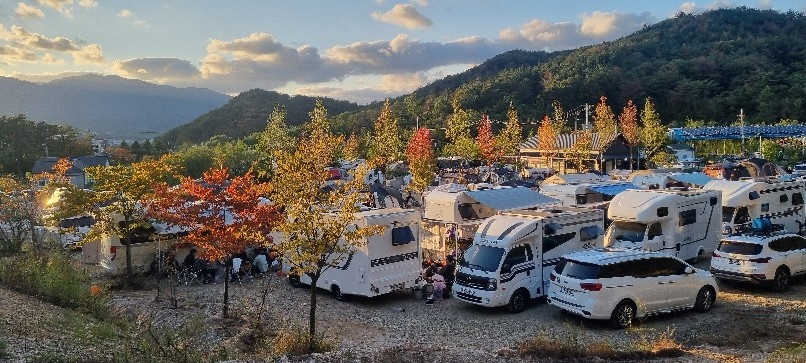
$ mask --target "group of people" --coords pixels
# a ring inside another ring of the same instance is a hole
[[[277,252],[262,246],[252,249],[248,252],[245,250],[233,255],[229,258],[224,260],[209,260],[198,257],[196,248],[192,248],[184,258],[181,263],[177,260],[175,252],[171,250],[167,251],[163,257],[162,269],[164,275],[168,275],[178,273],[183,270],[187,270],[196,274],[203,284],[215,283],[221,267],[231,267],[229,276],[230,282],[238,282],[250,276],[261,277],[268,273],[281,273],[281,260]]]
[[[432,304],[439,301],[448,298],[455,278],[456,268],[456,262],[453,254],[448,256],[435,262],[431,259],[423,261],[423,267],[422,278],[426,284],[430,284],[433,289],[433,293],[427,297],[426,304]]]

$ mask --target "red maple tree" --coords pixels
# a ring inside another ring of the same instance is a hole
[[[478,129],[477,142],[482,158],[486,163],[491,165],[494,162],[499,160],[503,156],[503,152],[497,143],[493,134],[491,123],[487,115],[483,115],[480,123]]]
[[[436,163],[434,155],[432,137],[431,139],[430,130],[420,128],[412,136],[407,147],[406,153],[412,178],[409,188],[422,193],[430,185],[434,178],[434,172],[436,168]]]

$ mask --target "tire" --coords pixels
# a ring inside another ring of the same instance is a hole
[[[776,271],[775,276],[773,282],[773,289],[778,292],[785,292],[789,290],[790,286],[790,274],[788,270],[784,267],[779,267]]]
[[[528,302],[529,296],[524,290],[519,289],[515,291],[511,297],[507,306],[507,309],[509,312],[514,314],[522,312],[525,308]]]
[[[293,273],[288,275],[289,284],[294,288],[298,288],[302,287],[302,282],[301,284],[299,275],[293,274]]]
[[[331,289],[331,291],[336,300],[341,301],[346,301],[346,295],[342,293],[338,285],[333,285]]]
[[[709,286],[703,286],[699,291],[697,295],[695,304],[694,309],[698,312],[702,313],[706,312],[712,308],[715,300],[716,300],[716,296],[715,292],[713,288]]]
[[[619,303],[614,309],[611,315],[610,324],[615,328],[620,329],[624,329],[629,328],[632,324],[636,314],[636,309],[634,304],[628,300],[624,300]]]

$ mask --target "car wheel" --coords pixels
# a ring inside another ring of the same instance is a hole
[[[790,275],[788,270],[784,267],[779,267],[776,271],[774,279],[774,286],[775,291],[780,292],[784,292],[789,290],[790,284]]]
[[[302,285],[302,283],[300,281],[300,276],[292,273],[288,275],[289,282],[292,287],[297,288],[301,287]]]
[[[705,286],[700,289],[697,295],[695,306],[695,310],[699,312],[704,312],[708,311],[712,307],[716,297],[714,290],[709,286]]]
[[[511,297],[507,306],[508,311],[513,314],[522,312],[525,308],[527,304],[529,297],[525,291],[521,290],[516,290]]]
[[[342,293],[338,285],[333,285],[331,289],[331,291],[333,294],[336,300],[341,301],[345,301],[346,299],[346,295]]]
[[[612,326],[618,329],[625,329],[630,327],[636,314],[634,304],[631,302],[626,300],[621,302],[616,306],[611,315],[610,322]]]

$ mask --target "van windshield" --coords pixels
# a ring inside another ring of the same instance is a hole
[[[634,242],[641,242],[643,241],[647,225],[643,223],[620,221],[615,221],[611,226],[612,230],[611,234],[615,240]]]
[[[502,248],[487,246],[472,244],[465,252],[462,256],[459,262],[460,266],[489,272],[496,271],[498,267],[505,250]]]

